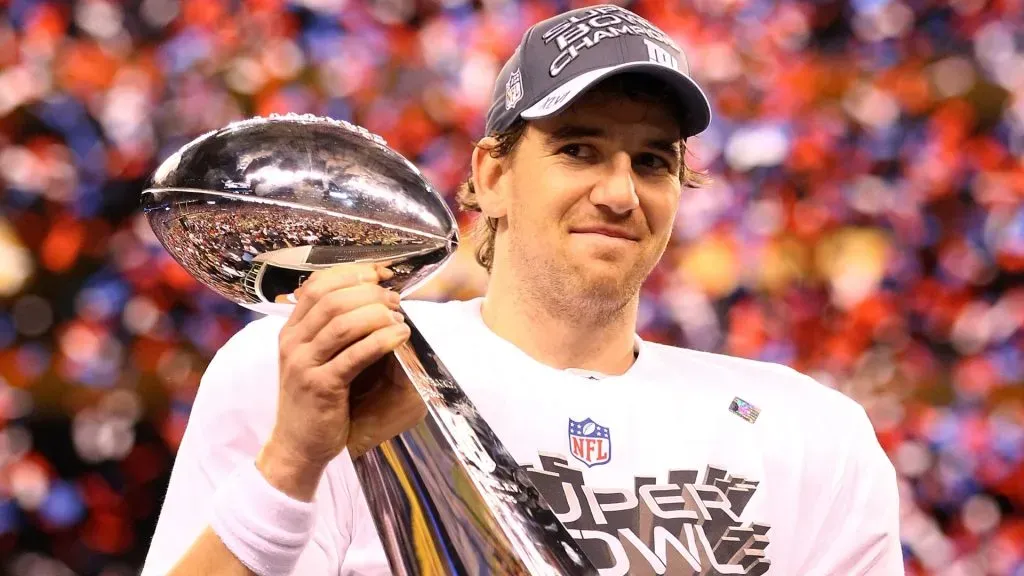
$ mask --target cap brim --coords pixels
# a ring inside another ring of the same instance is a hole
[[[604,79],[626,72],[637,72],[651,75],[663,81],[677,96],[684,113],[681,129],[685,138],[701,133],[709,126],[711,119],[711,111],[709,101],[700,87],[686,75],[673,68],[651,62],[631,62],[595,69],[584,73],[568,81],[540,99],[537,103],[523,111],[519,116],[528,120],[550,117],[559,113],[567,108],[588,90]]]

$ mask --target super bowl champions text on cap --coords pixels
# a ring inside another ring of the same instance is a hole
[[[600,6],[592,9],[581,15],[572,15],[553,27],[542,35],[546,45],[555,42],[560,52],[549,64],[549,75],[556,77],[585,50],[591,48],[607,38],[613,38],[625,35],[645,36],[663,43],[678,51],[678,47],[671,39],[646,20],[632,13],[615,6]]]

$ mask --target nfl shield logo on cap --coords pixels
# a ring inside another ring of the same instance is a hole
[[[611,442],[609,429],[598,424],[588,417],[587,419],[579,422],[569,419],[568,431],[570,444],[570,453],[579,461],[591,467],[609,462],[611,457]]]
[[[523,89],[521,76],[521,72],[517,69],[510,77],[506,85],[506,98],[505,105],[507,110],[513,109],[523,97]]]

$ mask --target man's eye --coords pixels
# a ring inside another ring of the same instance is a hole
[[[646,169],[658,171],[663,170],[669,171],[671,168],[670,164],[665,159],[658,155],[654,154],[643,154],[637,158],[637,163]]]
[[[585,144],[569,144],[562,147],[559,151],[561,154],[565,154],[571,157],[578,158],[583,158],[591,156],[592,153]]]

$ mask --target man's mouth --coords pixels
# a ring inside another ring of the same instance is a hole
[[[616,226],[606,225],[591,225],[589,226],[581,226],[572,228],[569,232],[577,234],[594,234],[637,242],[640,238],[628,229]]]

